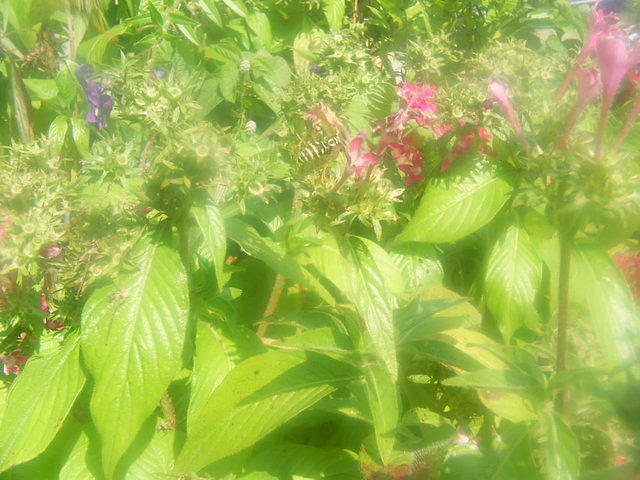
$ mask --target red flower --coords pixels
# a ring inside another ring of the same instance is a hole
[[[398,169],[406,174],[405,185],[406,187],[418,181],[423,181],[422,172],[424,164],[421,159],[421,154],[419,150],[412,145],[410,137],[405,137],[399,142],[389,145],[389,148],[395,151],[393,157],[397,162]]]
[[[3,364],[3,370],[5,375],[13,374],[17,374],[21,373],[22,369],[20,366],[26,364],[26,357],[20,354],[20,350],[15,350],[5,355],[0,355],[0,360]]]
[[[365,136],[364,132],[361,132],[350,141],[347,151],[350,162],[350,168],[359,180],[363,178],[369,166],[376,166],[379,162],[378,157],[374,154],[370,152],[366,153],[363,153],[362,148],[364,142]]]

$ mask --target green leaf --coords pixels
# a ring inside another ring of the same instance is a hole
[[[536,392],[540,385],[531,377],[523,373],[513,370],[490,370],[478,370],[467,374],[445,379],[442,383],[449,386],[498,390],[522,393]]]
[[[242,0],[222,0],[233,12],[242,17],[245,18],[248,16],[249,12],[246,6]]]
[[[68,132],[69,126],[68,118],[62,115],[59,115],[52,121],[49,127],[48,137],[51,142],[59,148],[62,148]]]
[[[624,363],[637,361],[634,346],[638,338],[638,319],[634,299],[624,278],[608,254],[602,250],[577,247],[574,250],[573,261],[571,267],[571,297],[587,307],[595,335],[603,354],[603,361],[610,366],[615,366]]]
[[[552,412],[545,412],[543,415],[543,424],[546,435],[547,468],[546,477],[550,480],[571,480],[576,478],[580,469],[580,451],[578,442],[575,436],[571,430],[562,420],[558,415]]]
[[[320,448],[312,446],[285,442],[286,443],[269,444],[259,450],[257,454],[252,457],[246,469],[261,472],[267,472],[276,476],[268,478],[330,479],[337,480],[360,480],[362,476],[356,457],[347,451],[335,448]]]
[[[56,81],[52,79],[42,79],[32,78],[30,79],[24,79],[24,83],[32,99],[38,101],[49,100],[56,97],[59,93]]]
[[[341,28],[346,9],[345,0],[322,0],[322,8],[326,18],[331,31],[336,31]]]
[[[387,83],[377,83],[371,87],[371,90],[368,95],[368,103],[371,114],[375,120],[381,120],[390,115],[397,109],[398,103],[398,94],[394,85]]]
[[[393,299],[388,292],[385,282],[385,277],[365,243],[354,237],[338,244],[337,239],[329,235],[319,236],[322,241],[321,245],[308,247],[304,252],[308,260],[322,275],[335,284],[345,297],[354,304],[365,326],[367,345],[365,349],[377,355],[378,359],[385,365],[393,378],[397,377],[397,365],[394,330],[392,313]],[[384,265],[392,265],[392,260],[388,259]]]
[[[365,375],[366,389],[369,407],[372,415],[376,444],[379,456],[383,465],[387,465],[392,457],[396,430],[400,415],[400,409],[398,395],[394,380],[386,369],[380,365],[369,365],[365,371]]]
[[[298,264],[295,259],[288,255],[282,247],[272,240],[261,236],[251,227],[236,219],[227,219],[225,223],[229,237],[239,244],[242,249],[250,255],[262,261],[275,271],[287,278],[302,285],[312,289],[326,302],[333,305],[335,301],[332,296],[320,282],[304,267]]]
[[[86,365],[94,380],[95,384],[90,404],[91,415],[102,440],[102,455],[104,468],[108,476],[112,474],[119,459],[132,442],[146,418],[151,414],[171,381],[180,369],[189,306],[186,274],[178,254],[173,250],[144,239],[138,247],[140,253],[136,261],[136,271],[118,276],[113,284],[96,290],[87,301],[82,314],[82,352]]]
[[[272,41],[272,36],[270,23],[266,14],[257,10],[246,17],[247,24],[257,37],[265,48],[270,48]]]
[[[425,242],[430,243],[453,242],[470,234],[487,224],[495,216],[505,203],[511,188],[506,181],[494,173],[489,166],[476,171],[468,171],[460,178],[452,176],[454,172],[446,178],[433,179],[428,182],[419,205],[415,213],[409,223],[396,239],[396,243],[409,242]]]
[[[187,427],[190,431],[192,425],[196,425],[197,420],[209,407],[209,403],[217,388],[227,375],[239,361],[234,343],[211,324],[199,319],[197,325],[193,371],[191,378],[191,387],[187,421]]]
[[[224,99],[231,103],[235,102],[237,92],[237,88],[240,76],[238,63],[232,62],[226,62],[220,66],[215,75],[215,77],[218,81],[220,92]]]
[[[117,24],[106,31],[95,36],[79,45],[78,50],[78,55],[84,58],[87,63],[101,63],[106,50],[110,43],[114,42],[118,37],[126,32],[128,27],[124,24]]]
[[[238,452],[254,443],[302,411],[308,408],[335,389],[334,384],[353,379],[356,372],[345,364],[317,355],[286,351],[273,351],[254,356],[241,363],[230,372],[210,397],[207,408],[193,413],[191,425],[187,432],[186,442],[175,464],[178,472],[196,471],[217,460]]]
[[[416,243],[399,244],[391,253],[391,258],[400,270],[406,285],[409,290],[415,290],[425,286],[441,286],[444,277],[444,273],[442,265],[435,250],[432,245],[428,245]]]
[[[216,6],[216,0],[196,0],[206,15],[216,26],[221,27],[223,26],[222,18]]]
[[[46,355],[32,357],[27,363],[23,371],[16,379],[8,395],[5,411],[0,426],[0,471],[4,470],[33,458],[45,450],[60,428],[85,382],[85,377],[80,367],[79,352],[77,341],[69,339],[61,349]]]
[[[90,135],[89,127],[86,120],[84,118],[70,117],[71,125],[71,131],[74,142],[77,149],[80,154],[84,154],[88,153],[89,149]]]
[[[89,455],[89,439],[86,433],[82,431],[60,471],[59,478],[67,480],[95,480],[95,477],[92,473],[88,465]]]
[[[190,210],[195,219],[202,237],[203,241],[201,250],[207,259],[212,262],[214,267],[218,289],[221,289],[225,283],[225,279],[223,269],[226,252],[226,237],[224,221],[217,207],[209,204],[204,206],[195,206]]]
[[[529,237],[526,231],[511,225],[496,243],[493,248],[489,257],[485,277],[485,300],[488,307],[498,321],[498,325],[507,343],[513,334],[524,322],[526,317],[535,314],[534,300],[542,278],[542,263],[535,253],[531,246]]]

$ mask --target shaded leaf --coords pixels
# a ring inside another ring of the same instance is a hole
[[[0,471],[29,460],[45,450],[60,428],[85,382],[85,377],[80,367],[79,348],[77,341],[70,339],[58,351],[45,355],[32,357],[27,363],[23,371],[16,379],[7,397],[5,410],[0,427]]]
[[[94,379],[95,384],[90,404],[91,415],[101,437],[103,466],[108,476],[112,474],[119,459],[132,442],[146,418],[152,413],[169,384],[180,369],[189,305],[186,274],[178,254],[173,250],[145,239],[140,244],[136,271],[118,276],[113,284],[97,289],[87,301],[82,314],[82,353],[87,367]]]

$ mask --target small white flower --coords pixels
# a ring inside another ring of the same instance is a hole
[[[256,132],[257,126],[256,122],[252,120],[250,120],[246,122],[245,128],[245,132],[249,134],[253,134]]]
[[[251,64],[249,60],[245,59],[244,59],[240,62],[239,66],[240,72],[244,73],[248,73],[249,72],[251,68]]]

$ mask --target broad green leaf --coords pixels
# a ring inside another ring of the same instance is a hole
[[[574,246],[570,269],[570,301],[583,307],[587,318],[591,323],[595,339],[600,348],[602,365],[612,367],[637,360],[633,345],[638,337],[637,312],[633,297],[625,280],[608,254],[600,249],[578,244]],[[559,243],[557,237],[549,239],[537,238],[535,245],[539,255],[543,258],[550,271],[551,305],[555,308],[557,304],[559,257]]]
[[[471,373],[445,379],[442,383],[449,386],[509,391],[523,393],[536,392],[540,385],[531,377],[515,370],[504,370],[478,370]]]
[[[203,11],[207,16],[217,27],[223,27],[222,18],[217,8],[216,4],[216,0],[196,0],[198,5],[202,8]]]
[[[398,394],[394,380],[387,370],[382,365],[369,365],[365,370],[365,379],[368,402],[371,412],[378,454],[383,465],[388,464],[392,457],[396,431],[400,415],[400,408]]]
[[[71,122],[71,131],[74,142],[79,153],[84,154],[88,153],[89,149],[90,133],[87,121],[83,118],[72,117],[70,120]]]
[[[173,452],[174,432],[161,428],[162,419],[158,418],[155,423],[146,421],[144,435],[137,438],[134,447],[126,454],[125,459],[115,477],[124,480],[160,480],[168,478],[173,469]],[[86,432],[81,431],[79,436],[60,471],[59,480],[97,480],[95,475],[99,468],[99,450],[93,447]]]
[[[546,438],[547,466],[546,478],[550,480],[572,480],[576,478],[580,469],[580,450],[578,441],[572,431],[562,420],[558,415],[552,412],[543,412],[543,425]]]
[[[314,446],[291,443],[282,443],[270,444],[261,449],[249,460],[248,469],[271,474],[278,476],[272,478],[328,479],[335,480],[360,480],[362,475],[355,455],[347,451],[334,448],[319,448]]]
[[[45,450],[60,428],[85,382],[85,377],[80,367],[79,348],[76,340],[71,338],[57,351],[46,355],[32,357],[27,363],[23,371],[16,379],[7,397],[5,410],[0,428],[0,472],[33,458]]]
[[[224,99],[231,103],[235,102],[237,92],[237,88],[240,76],[239,67],[238,63],[232,62],[226,62],[220,66],[215,74],[215,78],[217,79],[221,94]]]
[[[60,471],[59,479],[72,480],[95,480],[95,477],[91,471],[87,463],[89,459],[89,439],[86,433],[82,431]]]
[[[49,127],[48,137],[53,144],[59,148],[63,148],[62,147],[66,138],[69,127],[68,119],[65,116],[59,115],[52,121]]]
[[[405,289],[404,276],[389,253],[387,253],[384,249],[374,242],[363,237],[356,237],[365,245],[369,255],[375,265],[380,272],[382,276],[386,290],[393,294],[401,294]]]
[[[347,299],[354,304],[365,326],[367,345],[364,349],[372,351],[386,367],[394,379],[397,378],[397,364],[392,310],[394,301],[387,289],[384,276],[367,246],[359,238],[351,238],[339,245],[336,238],[324,234],[321,245],[308,247],[304,252],[308,260],[322,275],[335,284]]]
[[[406,287],[411,290],[426,286],[436,285],[441,287],[444,276],[444,270],[432,245],[418,244],[409,244],[398,245],[391,254],[392,259],[401,272],[405,280]]]
[[[287,278],[302,285],[313,289],[326,303],[335,304],[335,300],[322,284],[304,267],[298,264],[295,259],[289,256],[284,249],[274,241],[266,237],[262,237],[251,227],[236,219],[227,219],[225,223],[229,237],[240,245],[242,249],[250,255],[262,261],[275,271]]]
[[[118,37],[126,32],[128,27],[122,23],[113,26],[108,30],[102,33],[100,33],[79,45],[78,50],[78,55],[83,58],[89,63],[101,63],[102,59],[109,44],[115,41]]]
[[[210,400],[219,385],[239,361],[234,343],[211,324],[200,319],[197,324],[193,371],[191,377],[191,387],[187,421],[187,428],[191,429],[199,417],[208,409]]]
[[[418,343],[424,347],[418,351],[429,358],[449,366],[459,374],[486,369],[497,370],[507,369],[507,366],[497,353],[492,353],[499,351],[499,345],[481,333],[462,328],[440,333],[437,341]],[[513,422],[528,421],[536,418],[536,413],[531,401],[518,393],[501,390],[478,389],[478,394],[482,402],[491,410],[498,415],[506,418]]]
[[[350,338],[344,334],[340,334],[336,329],[328,327],[322,327],[305,331],[277,340],[271,345],[279,348],[303,350],[311,351],[321,353],[339,359],[343,359],[354,352],[350,347]]]
[[[59,93],[57,85],[55,80],[49,79],[25,78],[24,83],[32,99],[37,101],[48,100],[56,97]]]
[[[499,327],[507,343],[516,330],[524,323],[526,317],[535,315],[534,300],[542,278],[542,264],[532,248],[526,231],[512,225],[498,240],[494,246],[489,257],[485,277],[485,299],[488,307],[497,319]]]
[[[423,242],[430,243],[453,242],[470,234],[482,227],[492,220],[507,200],[512,187],[488,166],[482,166],[479,170],[472,171],[467,169],[458,176],[457,170],[446,177],[433,179],[428,182],[419,205],[409,223],[396,239],[396,243],[409,242]]]
[[[214,267],[218,289],[221,289],[225,282],[223,270],[226,252],[226,237],[224,221],[218,209],[213,205],[206,205],[192,207],[191,212],[195,219],[203,239],[202,250],[208,260],[212,262]]]
[[[345,0],[322,0],[322,8],[326,18],[331,31],[336,31],[341,28],[346,9]]]
[[[95,383],[90,404],[91,415],[101,437],[103,466],[108,476],[112,474],[119,459],[132,442],[146,418],[152,413],[169,384],[180,369],[189,307],[186,273],[177,252],[146,239],[141,242],[135,272],[120,275],[112,284],[96,290],[87,301],[82,314],[82,354]]]
[[[271,47],[272,38],[270,22],[266,14],[257,10],[246,17],[247,24],[258,38],[264,47],[267,48]]]
[[[226,377],[210,397],[207,408],[193,413],[191,425],[187,432],[186,441],[175,465],[178,472],[197,471],[215,461],[238,452],[254,443],[302,411],[308,408],[335,389],[335,384],[355,379],[356,372],[345,364],[317,355],[286,351],[272,351],[248,358],[234,368]]]
[[[604,362],[611,367],[623,363],[636,361],[634,346],[638,339],[638,316],[633,297],[625,280],[608,254],[602,250],[575,247],[571,269],[571,297],[587,307],[596,339],[600,345]]]
[[[489,480],[511,480],[515,478],[535,478],[540,476],[533,456],[534,448],[530,424],[523,422],[516,424],[512,424],[509,422],[500,422],[499,435],[505,447],[498,452],[498,462]]]

